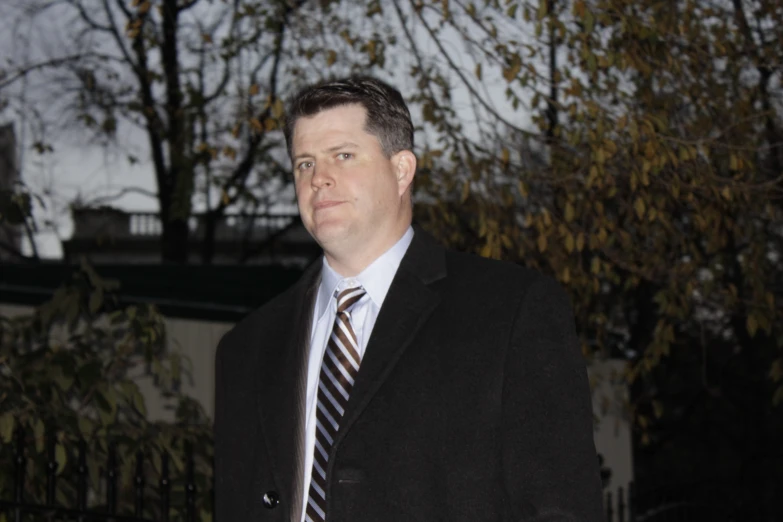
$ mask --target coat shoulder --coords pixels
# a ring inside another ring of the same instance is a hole
[[[513,295],[518,298],[525,295],[533,288],[544,292],[565,295],[565,290],[560,283],[550,276],[529,268],[511,262],[485,258],[478,255],[447,250],[446,260],[449,277],[464,284],[475,285],[498,297]]]

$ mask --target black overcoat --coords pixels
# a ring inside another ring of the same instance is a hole
[[[444,521],[448,522],[519,521],[604,521],[598,463],[593,441],[592,413],[585,364],[578,345],[570,303],[563,289],[553,280],[515,265],[448,251],[418,228],[380,310],[332,450],[327,471],[328,520],[339,522]],[[301,510],[303,417],[307,357],[313,301],[319,278],[319,262],[299,282],[242,321],[222,338],[216,356],[215,450],[216,454],[216,522],[299,521]]]

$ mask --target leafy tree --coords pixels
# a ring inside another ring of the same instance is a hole
[[[185,444],[190,443],[193,449],[196,483],[198,491],[197,506],[207,520],[211,511],[211,425],[200,406],[177,392],[177,384],[183,375],[183,360],[178,354],[165,352],[165,332],[162,318],[153,306],[121,304],[117,299],[115,282],[101,279],[89,266],[84,265],[55,295],[31,314],[12,318],[0,317],[0,432],[0,498],[12,499],[14,433],[24,432],[28,471],[25,495],[26,501],[43,503],[46,493],[46,467],[50,440],[54,442],[54,455],[58,464],[56,500],[61,506],[74,507],[78,443],[81,439],[86,443],[90,490],[95,495],[94,508],[100,508],[106,497],[104,479],[111,446],[115,446],[120,479],[118,512],[133,512],[133,477],[136,472],[136,453],[142,451],[147,455],[142,468],[147,489],[146,516],[160,518],[157,489],[164,453],[170,456],[172,518],[178,519],[183,514],[175,507],[184,506]],[[179,399],[175,422],[153,422],[147,419],[145,402],[138,385],[138,378],[146,374],[153,377],[160,392]]]
[[[412,33],[407,44],[419,60],[411,72],[420,80],[423,118],[433,127],[437,146],[421,155],[425,169],[418,192],[427,202],[419,216],[451,243],[490,256],[516,260],[553,274],[572,291],[585,352],[629,357],[628,380],[633,392],[632,414],[640,446],[662,465],[686,462],[694,443],[716,427],[729,433],[726,441],[678,480],[699,480],[709,477],[731,480],[737,504],[771,516],[780,514],[771,497],[780,478],[780,416],[783,403],[783,328],[781,250],[781,162],[783,147],[780,89],[776,79],[781,67],[781,7],[773,2],[539,1],[539,3],[459,2],[393,4],[406,26],[423,28],[438,51],[426,61],[422,42]],[[475,109],[477,133],[464,129],[451,97],[461,90]],[[502,76],[509,109],[495,109],[479,82]],[[652,482],[672,479],[663,469],[642,478]],[[453,52],[445,42],[456,38],[467,51]],[[532,132],[518,123],[526,113],[531,114]]]

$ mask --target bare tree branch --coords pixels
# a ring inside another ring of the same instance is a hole
[[[55,68],[70,63],[79,61],[87,57],[88,55],[80,53],[57,58],[56,58],[24,67],[9,76],[5,77],[0,80],[0,90],[4,89],[33,72],[49,68]]]
[[[447,62],[450,68],[460,79],[462,83],[468,90],[478,100],[482,107],[495,117],[497,120],[505,125],[510,129],[523,135],[532,138],[541,139],[538,135],[511,123],[489,104],[480,93],[478,93],[472,83],[466,77],[464,73],[444,47],[441,40],[423,16],[419,13],[417,17],[438,49],[441,55]],[[415,13],[416,7],[413,0],[409,0]]]

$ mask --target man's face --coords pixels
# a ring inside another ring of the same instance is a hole
[[[400,155],[404,155],[403,162],[409,159],[405,152],[385,158],[378,138],[365,130],[366,108],[355,103],[326,110],[313,116],[300,118],[295,124],[292,142],[292,159],[298,205],[304,226],[322,247],[327,255],[334,257],[380,255],[400,237],[410,222],[407,189],[412,178],[400,170]]]

